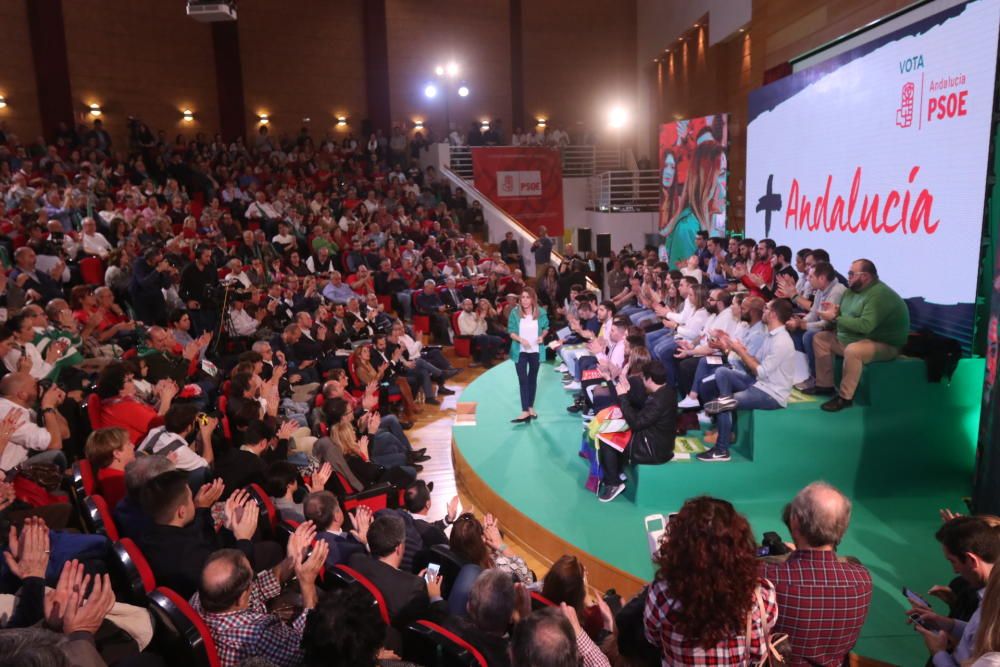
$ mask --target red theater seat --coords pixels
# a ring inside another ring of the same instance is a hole
[[[451,315],[451,322],[454,333],[454,349],[456,354],[461,357],[471,357],[472,337],[461,335],[460,329],[458,323],[458,318],[462,311],[457,311]]]
[[[364,576],[352,568],[343,564],[339,564],[328,571],[332,576],[335,581],[339,581],[344,586],[356,583],[360,585],[368,591],[375,600],[379,612],[382,619],[387,625],[391,624],[388,608],[383,595],[376,585]]]
[[[130,538],[122,538],[120,542],[114,544],[112,550],[112,556],[109,560],[109,568],[116,593],[119,601],[138,606],[145,606],[148,596],[156,587],[155,577],[146,559],[137,545]]]
[[[168,665],[182,665],[186,667],[221,667],[222,663],[208,627],[187,601],[171,589],[159,586],[149,596],[149,606],[156,618],[154,644],[157,653],[163,655]]]
[[[115,523],[105,500],[102,496],[96,494],[84,498],[84,504],[85,512],[84,517],[90,532],[98,534],[103,534],[113,541],[119,541],[119,535]]]
[[[403,637],[403,655],[405,659],[426,665],[437,664],[455,665],[462,667],[488,667],[488,662],[480,652],[463,638],[440,625],[428,620],[420,620],[406,628]],[[443,663],[438,657],[443,656]]]

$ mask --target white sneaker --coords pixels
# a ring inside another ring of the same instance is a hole
[[[563,385],[564,389],[568,391],[577,391],[581,389],[581,382],[574,381]]]
[[[554,369],[556,373],[557,372],[563,373],[568,371],[568,367],[564,362]]]
[[[710,416],[703,410],[697,414],[697,418],[700,424],[711,424],[712,420]]]
[[[697,408],[700,404],[697,398],[692,398],[689,396],[687,396],[677,404],[678,409],[684,409]]]

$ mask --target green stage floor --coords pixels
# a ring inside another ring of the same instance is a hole
[[[581,420],[564,409],[570,401],[550,363],[541,366],[536,408],[541,418],[525,426],[508,423],[519,411],[518,387],[512,363],[506,362],[485,373],[462,392],[461,402],[478,402],[477,425],[454,427],[455,445],[480,478],[520,512],[584,552],[648,581],[653,575],[642,519],[648,514],[674,512],[689,496],[709,494],[731,500],[749,519],[757,538],[770,529],[790,539],[780,519],[782,508],[804,484],[820,478],[839,486],[854,502],[853,521],[839,552],[859,558],[871,570],[875,587],[872,607],[856,650],[863,655],[902,665],[922,665],[927,656],[921,638],[905,624],[902,585],[924,592],[933,584],[946,584],[953,575],[933,536],[941,506],[965,511],[962,499],[970,491],[983,375],[982,359],[963,360],[950,385],[926,383],[923,362],[908,360],[869,367],[854,408],[833,415],[820,411],[818,402],[795,403],[785,410],[739,418],[740,439],[733,462],[717,464],[683,461],[639,468],[640,480],[614,502],[603,504],[584,488],[589,467],[578,455],[581,442]]]

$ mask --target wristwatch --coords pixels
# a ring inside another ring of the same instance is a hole
[[[42,408],[41,412],[43,415],[50,412],[53,413],[57,413],[56,409],[52,407]]]

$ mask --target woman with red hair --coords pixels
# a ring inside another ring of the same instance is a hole
[[[663,665],[738,665],[757,664],[768,652],[768,636],[777,619],[778,611],[775,590],[770,582],[760,577],[755,545],[749,523],[729,502],[704,496],[688,500],[677,515],[671,518],[657,558],[659,568],[655,580],[650,586],[644,614],[645,638],[661,650]]]
[[[697,252],[696,239],[698,231],[710,231],[712,227],[712,214],[721,211],[721,204],[718,199],[726,195],[719,186],[719,174],[723,167],[723,146],[712,139],[706,139],[696,147],[689,169],[680,202],[681,210],[660,230],[663,235],[667,261],[671,269],[679,268],[681,262],[686,262],[689,257]]]

